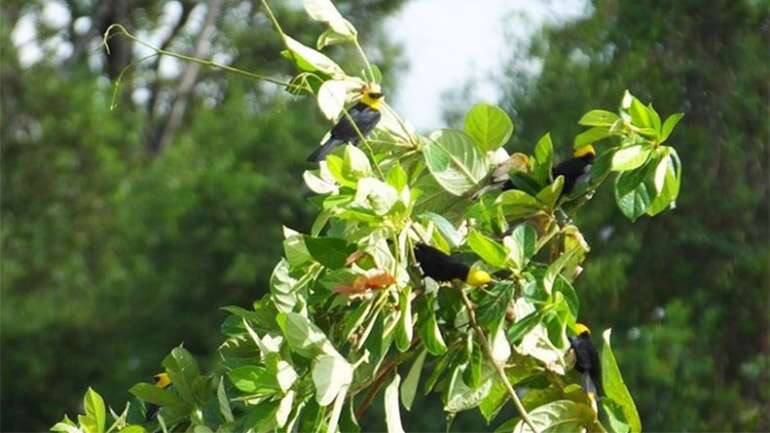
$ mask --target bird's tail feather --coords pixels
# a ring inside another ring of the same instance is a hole
[[[598,392],[597,386],[594,382],[588,371],[581,373],[582,385],[583,389],[587,394],[597,396]]]
[[[340,145],[343,144],[343,141],[338,139],[330,138],[319,147],[312,153],[311,153],[307,159],[308,162],[318,162],[323,161],[328,154]]]

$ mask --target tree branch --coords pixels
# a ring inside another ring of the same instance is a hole
[[[186,24],[195,5],[189,1],[181,1],[182,10],[178,19],[171,30],[169,34],[163,41],[159,47],[159,50],[163,51],[167,50],[173,41]],[[161,58],[159,55],[150,67],[152,71],[153,81],[150,87],[150,96],[146,105],[147,117],[149,121],[148,124],[152,124],[154,117],[157,100],[160,89],[160,80],[158,74]]]
[[[476,334],[479,344],[488,360],[495,368],[508,393],[512,399],[517,410],[524,421],[534,433],[539,433],[534,425],[522,403],[515,391],[506,374],[502,365],[494,360],[489,342],[484,332],[478,324],[476,320],[475,311],[471,302],[464,290],[460,288],[461,297],[468,311],[470,323]]]
[[[160,131],[157,140],[150,136],[149,149],[151,153],[157,153],[170,143],[181,124],[188,105],[192,91],[197,81],[201,66],[199,63],[189,63],[183,71],[179,84],[175,93],[176,95],[167,121]],[[221,14],[224,0],[212,0],[209,4],[203,26],[194,48],[192,57],[200,58],[209,56],[211,45],[210,40],[214,33],[216,24]]]

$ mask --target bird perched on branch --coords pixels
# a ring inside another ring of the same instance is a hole
[[[598,352],[592,341],[589,328],[585,324],[577,323],[574,328],[576,335],[568,337],[570,344],[571,350],[574,351],[576,361],[575,366],[575,370],[581,374],[581,383],[582,387],[592,401],[603,394],[601,374],[601,365]]]
[[[485,285],[491,281],[491,277],[489,273],[481,270],[473,269],[454,258],[433,247],[420,243],[415,246],[414,251],[415,257],[420,266],[424,275],[430,277],[438,282],[451,282],[454,280],[460,280],[474,287]]]
[[[331,152],[338,147],[346,143],[357,145],[362,136],[366,137],[375,127],[381,118],[381,109],[384,97],[378,84],[367,84],[362,88],[360,101],[347,111],[347,115],[344,113],[335,126],[331,130],[331,137],[317,149],[306,160],[310,162],[320,162]]]
[[[166,389],[171,386],[172,382],[170,377],[167,372],[163,372],[153,376],[153,384],[157,387],[161,389]],[[146,419],[148,421],[154,417],[157,413],[160,407],[154,404],[147,404]]]
[[[590,172],[591,166],[596,156],[596,151],[592,145],[585,145],[575,150],[573,157],[561,162],[552,169],[552,176],[554,180],[560,175],[564,177],[564,183],[561,196],[571,193],[577,183],[582,181],[587,178]],[[519,189],[509,177],[502,185],[502,190]]]

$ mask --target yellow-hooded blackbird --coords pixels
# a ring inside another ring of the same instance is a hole
[[[165,389],[171,386],[171,379],[167,372],[163,372],[153,376],[153,384],[157,387],[161,389]],[[147,404],[146,419],[148,421],[154,417],[157,413],[160,407],[154,404]]]
[[[478,270],[474,270],[452,257],[433,247],[420,243],[415,246],[414,251],[415,257],[420,266],[424,275],[430,277],[438,282],[450,282],[454,280],[460,280],[472,286],[481,286],[490,282],[491,278],[490,274],[484,271]]]
[[[585,145],[575,150],[573,157],[561,162],[552,169],[552,176],[555,180],[560,175],[564,176],[564,183],[562,191],[562,195],[571,193],[577,183],[587,177],[590,171],[591,167],[596,155],[596,152],[592,145]],[[509,178],[502,186],[502,190],[516,189],[513,183]]]
[[[381,118],[381,114],[380,110],[383,102],[383,95],[379,85],[373,84],[365,86],[362,90],[362,95],[360,101],[347,111],[349,116],[343,114],[337,123],[331,130],[331,137],[311,154],[306,160],[310,162],[321,162],[332,151],[339,146],[348,142],[357,145],[360,139],[360,137],[356,129],[350,122],[351,118],[364,138],[373,130]]]
[[[575,366],[575,370],[581,373],[581,383],[584,390],[592,400],[603,394],[601,376],[601,365],[598,352],[592,341],[589,328],[585,324],[577,323],[574,329],[577,335],[568,337],[571,348],[574,352],[576,361]]]

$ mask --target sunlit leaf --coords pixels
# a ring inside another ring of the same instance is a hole
[[[509,139],[513,132],[513,123],[507,113],[499,107],[484,103],[480,103],[473,106],[466,116],[464,123],[464,131],[472,138],[482,151],[490,151],[502,147]]]
[[[468,135],[461,131],[445,129],[431,134],[430,140],[423,150],[426,163],[433,176],[443,188],[451,194],[459,196],[470,190],[484,178],[489,170],[487,160]]]

